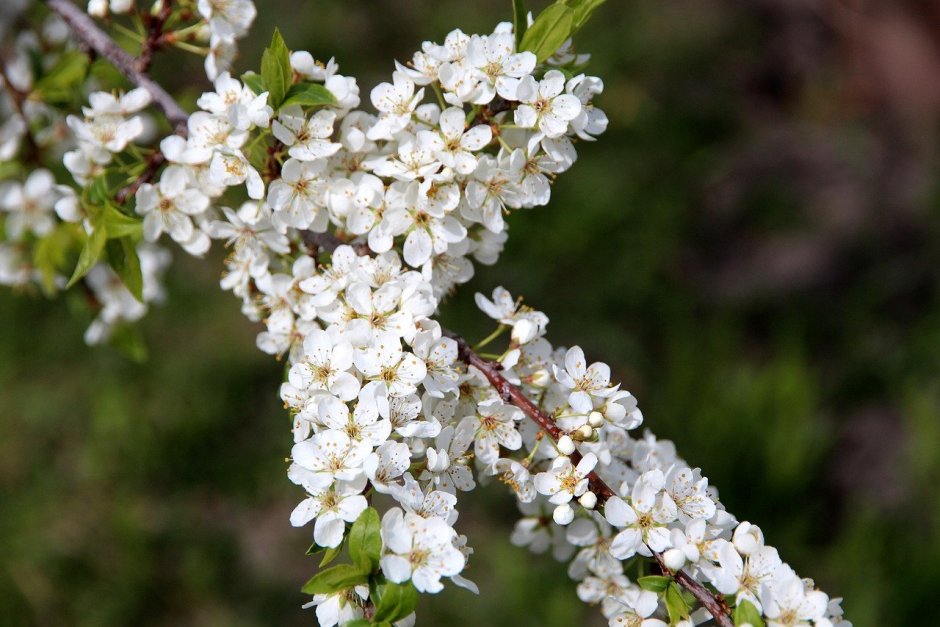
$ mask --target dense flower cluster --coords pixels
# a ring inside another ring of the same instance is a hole
[[[548,318],[499,288],[476,303],[510,338],[495,360],[504,379],[558,426],[550,435],[461,356],[458,342],[433,319],[443,296],[473,276],[473,261],[494,264],[507,238],[507,214],[548,203],[554,178],[575,164],[577,141],[590,141],[607,127],[607,118],[593,103],[604,83],[579,71],[586,57],[573,55],[569,41],[544,61],[517,46],[511,23],[482,36],[452,31],[442,44],[428,42],[369,95],[377,114],[361,110],[356,79],[341,75],[334,59],[322,64],[302,50],[288,55],[292,84],[319,88],[329,102],[281,99],[227,73],[234,39],[244,35],[256,12],[250,0],[200,1],[197,6],[210,31],[212,52],[206,67],[215,89],[202,95],[183,135],[164,137],[158,154],[168,165],[136,189],[142,292],[137,299],[104,262],[91,268],[84,280],[101,309],[86,337],[90,344],[106,340],[114,324],[138,319],[161,294],[158,279],[169,260],[157,243],[164,233],[195,257],[207,253],[212,239],[223,240],[229,252],[221,285],[240,299],[245,316],[264,325],[256,345],[287,363],[281,397],[292,416],[293,447],[287,477],[304,491],[289,520],[295,526],[311,525],[315,545],[334,550],[349,539],[351,526],[375,503],[384,503],[377,568],[388,582],[413,585],[418,592],[439,593],[446,579],[475,591],[476,585],[462,577],[472,551],[456,528],[458,495],[494,478],[510,487],[522,512],[511,541],[566,561],[581,600],[598,605],[611,625],[687,625],[708,619],[704,608],[683,607],[677,620],[668,596],[627,577],[626,563],[641,555],[707,584],[734,606],[750,605],[770,626],[846,625],[838,604],[785,564],[756,527],[727,513],[705,477],[678,457],[671,442],[629,434],[643,422],[635,398],[611,379],[608,365],[588,362],[580,348],[553,347],[545,337]],[[75,223],[89,242],[101,228],[122,234],[130,215],[120,214],[116,227],[89,211],[89,188],[147,133],[148,92],[138,89],[122,93],[92,92],[82,115],[66,118],[75,146],[62,157],[79,189],[55,185],[51,173],[40,169],[0,193],[7,244],[0,248],[0,282],[32,281],[15,258],[15,243],[27,236],[42,238],[59,222]],[[373,599],[369,586],[356,583],[312,598],[321,626],[362,618]],[[132,2],[90,2],[91,13],[123,12]],[[600,480],[614,495],[596,490]]]

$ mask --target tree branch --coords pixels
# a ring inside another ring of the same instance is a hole
[[[502,365],[484,359],[475,353],[466,341],[451,332],[445,333],[458,343],[458,357],[466,363],[475,367],[482,373],[505,401],[519,408],[556,442],[563,433],[551,417],[542,410],[518,388],[510,383],[501,373]],[[691,593],[709,612],[721,627],[733,627],[729,609],[722,599],[712,593],[702,584],[680,569],[673,574],[676,582]],[[593,471],[589,476],[589,487],[601,503],[617,494]],[[661,553],[652,552],[664,574],[672,572],[666,566]],[[581,454],[576,451],[570,456],[573,464],[577,464],[581,458]]]
[[[444,334],[458,343],[458,359],[480,371],[499,394],[504,401],[517,407],[556,442],[564,434],[552,417],[543,411],[517,387],[512,384],[501,374],[502,366],[497,362],[492,362],[479,356],[463,338],[453,332],[445,330]],[[691,593],[712,616],[720,627],[735,627],[729,609],[723,599],[709,591],[703,584],[681,570],[673,573],[665,564],[662,553],[652,552],[663,573],[671,573],[677,583]],[[331,233],[314,233],[310,231],[301,231],[301,236],[307,246],[332,252],[343,242]],[[600,504],[617,494],[593,471],[588,476],[590,489],[597,497]],[[573,464],[577,464],[583,457],[576,450],[570,457]],[[356,252],[361,255],[369,253],[368,247],[359,246]]]
[[[108,60],[132,83],[148,91],[153,101],[163,112],[177,134],[186,135],[186,122],[189,116],[175,100],[172,96],[146,74],[140,70],[138,61],[123,49],[103,31],[99,28],[90,16],[68,0],[46,0],[47,5],[65,21],[77,38]]]

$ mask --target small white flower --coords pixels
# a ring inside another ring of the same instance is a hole
[[[342,146],[329,140],[333,133],[333,126],[336,116],[335,112],[328,110],[322,110],[317,112],[307,120],[301,107],[297,105],[291,105],[282,109],[272,126],[272,132],[276,138],[289,147],[288,154],[292,157],[301,161],[312,161],[328,157],[336,153]]]
[[[389,396],[396,397],[412,394],[426,375],[426,365],[412,353],[403,351],[399,335],[386,333],[377,337],[371,346],[355,350],[354,364],[365,377],[384,383],[387,387]]]
[[[367,500],[361,493],[365,486],[365,477],[361,475],[355,482],[339,481],[326,488],[314,491],[294,509],[291,515],[291,524],[296,527],[304,526],[311,520],[316,519],[314,530],[314,541],[320,546],[333,548],[342,542],[345,532],[345,523],[353,523],[368,506]]]
[[[614,538],[611,544],[610,551],[615,558],[622,560],[627,559],[637,553],[646,556],[650,556],[650,551],[661,552],[669,547],[670,539],[669,529],[664,525],[673,520],[674,516],[665,515],[656,507],[657,499],[662,492],[664,477],[661,471],[655,470],[646,473],[638,479],[632,491],[631,504],[626,503],[622,498],[615,496],[608,499],[604,509],[605,518],[610,524],[621,530]]]
[[[310,439],[294,445],[291,455],[297,465],[312,472],[309,485],[316,487],[327,487],[337,480],[354,481],[362,474],[362,464],[372,448],[368,443],[353,440],[344,432],[330,430],[316,434]]]
[[[390,441],[383,444],[374,452],[367,457],[363,465],[365,474],[377,492],[388,494],[392,494],[398,484],[393,481],[403,475],[410,465],[411,454],[407,445],[403,443]]]
[[[549,496],[549,502],[556,504],[563,504],[579,497],[587,491],[589,482],[588,476],[593,470],[597,463],[597,457],[590,452],[582,458],[575,467],[572,463],[570,457],[561,455],[554,459],[548,471],[542,472],[535,476],[534,484],[537,491],[541,494]]]
[[[144,217],[143,230],[145,238],[151,242],[156,241],[163,232],[167,232],[176,242],[185,243],[193,237],[194,229],[192,217],[203,213],[209,207],[209,198],[198,189],[190,185],[189,175],[183,166],[171,165],[164,170],[157,185],[145,184],[140,187],[136,196],[136,212]]]
[[[462,108],[452,107],[442,111],[439,120],[440,131],[420,131],[418,138],[422,145],[430,150],[436,159],[445,166],[454,169],[458,174],[467,175],[472,173],[477,165],[477,159],[473,153],[478,152],[492,141],[492,130],[488,125],[480,124],[466,130],[466,114]]]
[[[469,429],[475,433],[475,444],[474,449],[476,457],[485,465],[495,464],[499,458],[500,446],[510,450],[518,450],[522,445],[522,438],[515,426],[524,416],[519,408],[499,402],[479,406],[475,415],[464,417],[457,430]]]
[[[411,513],[406,514],[398,507],[389,510],[382,519],[381,535],[386,552],[380,562],[383,573],[391,582],[402,583],[410,579],[419,592],[437,593],[443,589],[440,577],[457,575],[463,569],[466,560],[462,552],[452,543],[457,533],[440,517],[423,518]]]
[[[570,122],[578,116],[582,107],[581,102],[576,96],[561,93],[565,90],[565,76],[558,70],[549,70],[541,81],[537,81],[531,76],[525,76],[518,85],[516,91],[517,98],[521,103],[515,112],[515,121],[518,126],[525,128],[536,128],[549,137],[558,137],[566,133]]]
[[[384,139],[391,139],[393,135],[405,129],[410,122],[412,115],[424,96],[424,88],[420,89],[415,94],[415,83],[407,76],[401,72],[395,71],[393,75],[393,84],[382,83],[373,88],[371,95],[371,100],[376,109],[381,113],[380,119],[367,133],[368,138],[373,140]]]
[[[21,239],[27,233],[32,233],[40,238],[54,229],[55,223],[53,208],[61,194],[56,190],[53,175],[46,169],[35,169],[27,178],[23,184],[13,183],[4,189],[0,188],[0,209],[9,213],[5,223],[7,236],[14,241]]]
[[[293,365],[289,372],[289,382],[298,389],[309,389],[326,390],[344,401],[351,401],[358,395],[360,387],[359,381],[349,371],[353,364],[353,348],[346,340],[335,340],[327,331],[315,330],[309,333],[303,343],[304,356],[302,361]]]

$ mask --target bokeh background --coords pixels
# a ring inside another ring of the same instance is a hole
[[[502,284],[551,316],[550,337],[559,344],[581,343],[590,357],[606,361],[641,402],[649,429],[674,441],[690,463],[703,468],[737,516],[759,523],[787,561],[834,596],[844,596],[847,614],[859,627],[931,624],[940,576],[940,378],[940,231],[937,122],[940,111],[940,3],[925,0],[610,0],[578,38],[607,87],[598,104],[610,114],[610,129],[595,145],[582,144],[577,166],[557,183],[550,206],[513,215],[510,243],[498,267],[483,269],[444,312],[448,323],[473,338],[484,332],[471,295]],[[309,531],[291,529],[286,520],[299,495],[284,476],[289,424],[276,395],[282,367],[254,349],[255,328],[240,316],[237,303],[216,288],[222,261],[217,250],[206,264],[180,258],[168,276],[170,299],[141,324],[151,357],[139,365],[108,349],[87,349],[81,339],[85,323],[79,302],[0,293],[0,625],[313,625],[298,588],[316,567],[305,555]],[[510,15],[509,0],[314,1],[263,0],[253,39],[243,47],[241,70],[255,64],[275,24],[291,47],[338,59],[345,73],[359,76],[364,95],[426,39],[441,41],[452,27],[482,33]],[[515,508],[499,488],[466,502],[458,525],[477,549],[469,576],[481,584],[481,597],[453,588],[421,604],[421,625],[597,626],[597,611],[581,605],[561,566],[508,544]],[[199,61],[171,53],[157,58],[156,73],[194,97],[203,89]]]

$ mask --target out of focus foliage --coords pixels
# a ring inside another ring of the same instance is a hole
[[[584,146],[572,175],[558,184],[549,207],[515,215],[506,255],[449,304],[445,318],[471,338],[481,331],[471,292],[502,284],[550,315],[553,342],[582,344],[589,355],[617,366],[617,378],[640,399],[647,425],[707,473],[735,514],[759,524],[786,560],[834,595],[844,595],[847,614],[859,627],[921,624],[940,577],[940,496],[940,215],[937,208],[940,16],[916,2],[624,1],[608,2],[578,38],[582,49],[595,55],[590,69],[608,84],[600,105],[610,114],[611,128],[594,146]],[[108,350],[83,347],[82,303],[0,293],[0,625],[298,625],[314,623],[297,591],[312,567],[304,555],[309,533],[286,523],[296,495],[283,477],[283,457],[290,444],[286,416],[276,399],[281,367],[253,348],[254,330],[216,287],[221,252],[208,262],[182,261],[170,272],[170,301],[142,324],[152,358],[139,366]],[[256,59],[275,24],[294,47],[337,58],[345,73],[358,76],[364,93],[426,38],[441,39],[451,27],[481,32],[512,15],[506,0],[383,2],[264,2],[246,59]],[[469,507],[459,524],[477,550],[467,576],[480,582],[481,598],[451,587],[421,611],[428,625],[596,625],[598,614],[580,604],[561,567],[508,545],[513,509],[496,488]],[[155,72],[172,83],[200,85],[199,61],[170,54],[158,57]]]

